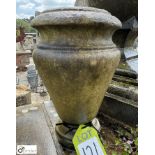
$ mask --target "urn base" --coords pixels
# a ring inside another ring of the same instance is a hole
[[[65,123],[62,123],[58,124],[55,128],[57,137],[60,144],[64,147],[68,149],[69,149],[73,150],[74,148],[74,144],[73,146],[72,140],[77,129],[78,129],[79,125],[72,125]]]
[[[70,150],[74,150],[74,146],[72,140],[76,132],[80,125],[76,125],[65,123],[58,123],[55,128],[57,137],[60,144],[65,148]],[[90,126],[94,127],[97,131],[100,131],[101,130],[101,126],[98,119],[96,118],[95,117],[92,121],[85,124],[87,127],[87,125]]]

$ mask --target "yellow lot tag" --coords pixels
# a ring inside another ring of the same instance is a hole
[[[90,126],[83,128],[85,125],[80,125],[73,138],[73,142],[77,155],[106,155],[105,149],[104,148],[100,140],[97,132],[93,127],[88,127]]]

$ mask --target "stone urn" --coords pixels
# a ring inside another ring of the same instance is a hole
[[[63,8],[48,10],[43,12],[32,21],[32,26],[38,30],[40,34],[40,41],[33,53],[33,57],[37,70],[43,81],[54,104],[58,114],[64,125],[57,126],[56,130],[60,143],[67,146],[72,145],[72,139],[75,132],[74,129],[78,128],[79,125],[91,122],[93,118],[95,118],[97,114],[107,89],[111,81],[116,68],[119,63],[120,57],[120,52],[116,47],[112,40],[112,36],[115,31],[121,27],[121,22],[115,17],[105,10],[87,7],[74,7],[70,8]],[[67,132],[69,128],[72,132]]]

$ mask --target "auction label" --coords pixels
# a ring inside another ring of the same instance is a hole
[[[104,148],[99,138],[97,131],[92,127],[85,127],[85,125],[80,125],[73,138],[73,142],[77,155],[106,155],[105,149]]]

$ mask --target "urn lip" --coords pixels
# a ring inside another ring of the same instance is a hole
[[[98,12],[102,12],[110,14],[109,12],[103,9],[100,9],[92,7],[84,7],[80,6],[82,7],[61,7],[50,9],[48,9],[42,12],[43,13],[51,12],[64,11],[87,11]]]
[[[68,7],[66,8],[57,8],[43,11],[40,15],[36,16],[35,19],[32,20],[31,25],[36,28],[42,26],[49,25],[53,26],[60,25],[84,25],[90,26],[89,25],[95,26],[96,25],[101,25],[113,27],[119,29],[117,28],[121,28],[122,25],[119,19],[114,16],[113,16],[107,11],[103,9],[99,9],[91,7]]]

